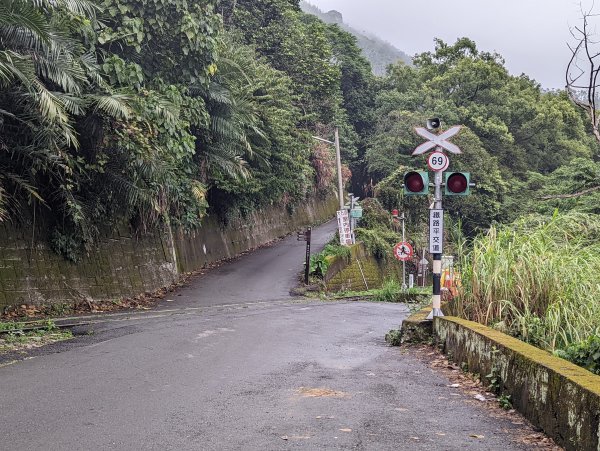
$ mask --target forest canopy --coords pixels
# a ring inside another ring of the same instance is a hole
[[[550,211],[555,208],[597,211],[598,149],[583,118],[564,92],[544,92],[536,82],[525,76],[510,76],[500,55],[480,52],[473,41],[464,38],[451,45],[437,39],[434,50],[415,56],[411,66],[401,63],[389,67],[386,76],[376,77],[352,34],[301,11],[297,0],[199,0],[195,2],[147,0],[57,1],[0,0],[0,221],[43,224],[53,248],[74,260],[94,243],[102,229],[124,222],[142,231],[167,223],[189,230],[200,226],[206,214],[215,214],[224,222],[274,203],[292,211],[309,197],[328,193],[336,172],[331,148],[310,138],[315,135],[330,139],[336,125],[340,130],[343,158],[354,193],[376,194],[385,207],[411,206],[417,219],[427,204],[401,198],[401,169],[423,167],[424,162],[410,157],[411,150],[420,142],[412,129],[433,115],[441,117],[445,126],[462,123],[465,127],[455,141],[465,153],[452,161],[452,168],[470,170],[478,187],[473,197],[447,203],[451,213],[469,221],[471,233],[488,227],[495,221],[509,221],[527,209]]]

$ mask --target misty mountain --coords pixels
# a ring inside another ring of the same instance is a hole
[[[334,10],[327,12],[323,12],[317,7],[303,0],[301,0],[300,5],[304,12],[316,16],[323,21],[327,23],[339,25],[342,29],[354,35],[357,39],[357,43],[364,55],[370,62],[375,74],[380,75],[384,75],[388,65],[401,60],[410,65],[412,59],[406,54],[389,43],[381,39],[374,35],[359,31],[352,27],[344,23],[342,14]]]

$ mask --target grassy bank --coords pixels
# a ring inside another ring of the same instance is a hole
[[[585,345],[588,341],[593,345],[600,332],[600,216],[576,213],[556,214],[551,218],[527,217],[507,227],[492,227],[487,234],[476,239],[470,252],[464,258],[462,264],[463,290],[457,301],[456,308],[460,316],[488,325],[549,351],[557,351],[561,355],[591,368],[595,360],[600,361],[600,354]]]

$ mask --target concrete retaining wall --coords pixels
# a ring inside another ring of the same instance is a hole
[[[535,425],[540,427],[559,444],[569,450],[589,450],[600,451],[600,376],[595,375],[584,369],[523,342],[477,323],[453,317],[435,318],[432,331],[445,352],[457,363],[466,363],[469,371],[479,374],[484,381],[488,375],[493,374],[499,377],[501,393],[510,395],[513,406],[522,413]]]
[[[400,281],[402,277],[402,268],[400,262],[394,261],[381,262],[368,253],[362,243],[358,243],[351,247],[351,257],[347,258],[339,257],[334,258],[330,264],[325,278],[325,282],[327,291],[362,291],[368,289],[380,288],[386,279],[393,277]]]
[[[225,228],[221,227],[216,218],[206,218],[202,228],[193,233],[175,232],[174,237],[175,246],[177,253],[177,261],[178,271],[182,273],[194,271],[211,263],[236,256],[248,250],[262,245],[302,227],[327,220],[334,217],[339,204],[335,195],[325,199],[312,199],[291,214],[284,208],[276,206],[252,213],[248,218],[235,220]]]
[[[42,231],[27,230],[0,223],[0,309],[6,306],[24,304],[60,304],[88,298],[95,300],[114,300],[156,290],[177,281],[181,274],[199,269],[211,263],[238,255],[243,252],[271,241],[301,227],[333,217],[337,206],[337,198],[331,197],[325,200],[313,199],[297,209],[292,215],[284,208],[274,206],[255,213],[245,220],[239,220],[222,228],[215,218],[207,218],[201,229],[191,234],[167,229],[143,236],[138,236],[125,227],[105,235],[91,252],[76,263],[71,263],[50,250],[46,241],[39,239]]]

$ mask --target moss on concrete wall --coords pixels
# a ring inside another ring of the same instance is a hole
[[[568,450],[600,450],[600,376],[595,375],[582,368],[523,342],[477,323],[453,317],[435,318],[434,325],[434,332],[444,349],[456,362],[468,365],[469,371],[477,373],[483,378],[490,374],[498,376],[501,382],[500,391],[510,395],[513,406]]]
[[[99,245],[77,263],[70,262],[50,250],[46,242],[32,238],[32,231],[0,224],[0,307],[21,304],[68,303],[86,298],[106,300],[151,291],[174,282],[178,276],[172,252],[167,251],[172,247],[168,233],[160,232],[143,237],[137,237],[124,230],[116,231],[104,237]]]
[[[428,306],[414,313],[402,321],[400,332],[400,344],[405,343],[427,343],[432,341],[433,335],[433,325],[432,321],[426,319],[432,310],[432,306]]]
[[[401,280],[402,274],[402,265],[397,261],[381,261],[374,258],[365,248],[362,243],[358,243],[351,247],[351,257],[347,258],[341,257],[337,257],[331,264],[325,277],[327,291],[359,291],[369,289],[380,288],[385,280],[389,278],[396,278],[396,280]]]
[[[274,206],[252,214],[246,218],[239,218],[226,227],[221,226],[215,218],[207,218],[202,228],[191,234],[180,232],[174,233],[178,270],[183,273],[193,271],[213,262],[233,257],[249,249],[257,247],[302,227],[331,218],[335,215],[338,204],[336,197],[331,197],[327,199],[313,199],[307,202],[291,214],[286,209],[279,206]]]
[[[239,220],[223,228],[215,219],[209,218],[200,230],[192,234],[166,229],[141,237],[126,228],[105,234],[96,247],[78,263],[72,263],[51,251],[45,241],[39,239],[40,233],[0,223],[0,309],[10,305],[29,304],[68,303],[85,298],[96,300],[109,300],[131,297],[144,292],[153,291],[177,281],[181,274],[199,269],[211,263],[238,255],[247,250],[273,240],[303,226],[328,219],[334,216],[337,204],[336,197],[325,200],[313,200],[300,207],[291,215],[286,209],[274,206],[253,214],[245,220]]]

